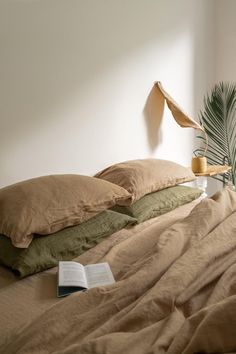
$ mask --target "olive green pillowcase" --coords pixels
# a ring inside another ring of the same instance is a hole
[[[156,216],[161,215],[175,209],[180,206],[190,202],[196,199],[201,195],[203,191],[199,189],[186,186],[182,186],[178,185],[178,186],[171,187],[146,195],[131,205],[123,207],[119,206],[115,206],[111,209],[120,212],[135,218],[140,223],[145,221]]]
[[[31,274],[56,266],[59,260],[70,260],[78,256],[98,244],[108,236],[130,224],[136,223],[135,219],[127,215],[118,213],[110,210],[106,210],[85,222],[79,225],[66,228],[57,232],[43,237],[35,235],[33,240],[27,249],[18,248],[13,246],[10,239],[6,236],[0,235],[0,263],[12,269],[15,274],[22,278]]]

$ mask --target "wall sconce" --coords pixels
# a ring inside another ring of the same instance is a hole
[[[172,115],[177,123],[179,125],[184,128],[191,128],[202,131],[205,135],[206,143],[205,149],[203,153],[203,156],[195,157],[192,158],[192,168],[193,172],[197,172],[202,173],[206,172],[207,168],[207,160],[205,156],[208,146],[208,138],[206,133],[203,127],[197,122],[188,116],[169,94],[165,91],[160,81],[158,81],[154,83],[154,84],[161,94],[172,114]]]

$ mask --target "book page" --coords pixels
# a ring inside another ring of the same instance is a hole
[[[97,263],[99,264],[95,264],[87,265],[84,267],[87,280],[88,288],[92,288],[98,286],[111,284],[115,282],[114,278],[109,265],[108,263]]]
[[[84,266],[81,264],[76,262],[70,261],[60,261],[59,264],[59,279],[58,283],[59,287],[62,286],[62,287],[69,286],[76,287],[74,286],[88,288],[85,273]]]

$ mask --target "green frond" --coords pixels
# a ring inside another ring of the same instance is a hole
[[[220,82],[214,86],[211,92],[204,97],[204,109],[200,111],[199,118],[200,124],[203,126],[208,137],[209,143],[206,155],[209,165],[219,164],[223,164],[224,157],[226,157],[228,162],[232,167],[232,178],[234,185],[236,181],[236,83],[230,83]],[[205,137],[202,135],[197,136],[200,142],[200,147],[194,152],[202,155],[204,152]],[[216,179],[223,181],[223,176],[215,176]],[[230,174],[225,174],[226,179],[230,178]]]

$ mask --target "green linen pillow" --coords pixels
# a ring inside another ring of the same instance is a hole
[[[135,219],[127,215],[121,214],[110,210],[106,210],[85,222],[79,225],[66,228],[55,233],[43,237],[35,235],[33,240],[27,249],[18,248],[13,246],[10,239],[4,235],[0,235],[0,263],[12,269],[15,274],[22,278],[28,275],[56,266],[59,260],[70,260],[78,256],[93,247],[112,234],[130,224],[133,224],[137,222]]]
[[[168,212],[178,207],[194,200],[200,196],[203,191],[197,188],[182,186],[178,185],[178,186],[171,187],[146,195],[140,199],[136,202],[129,206],[123,207],[119,206],[115,206],[111,209],[130,216],[136,218],[139,223],[154,217]]]

